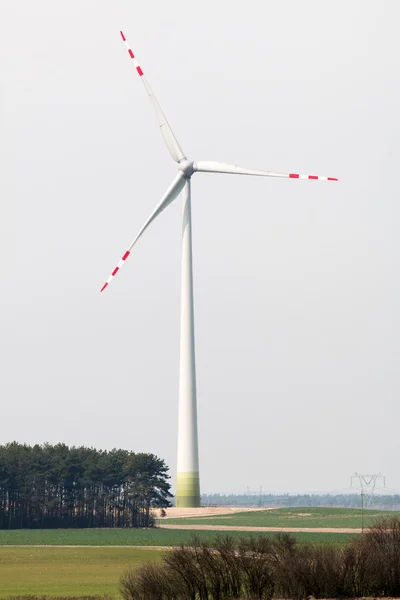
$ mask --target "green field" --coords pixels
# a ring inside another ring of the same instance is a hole
[[[355,509],[333,508],[300,508],[295,508],[245,512],[234,514],[189,518],[170,519],[163,521],[167,524],[196,524],[242,526],[267,527],[293,527],[316,528],[361,528],[361,510]],[[364,527],[369,527],[379,518],[389,516],[400,516],[400,512],[372,510],[364,510]]]
[[[131,542],[170,546],[190,541],[193,531],[166,530],[140,531],[107,529],[101,530],[22,530],[0,531],[3,546],[0,546],[0,598],[19,595],[59,596],[100,595],[108,594],[118,598],[118,582],[121,572],[129,565],[139,566],[150,561],[160,561],[165,550],[126,547]],[[342,545],[350,539],[351,535],[335,533],[300,533],[295,536],[299,543],[306,542],[314,542],[318,544]],[[199,537],[210,540],[215,539],[217,532],[209,531],[198,531]],[[237,538],[246,535],[261,535],[258,533],[228,532],[230,536]],[[56,544],[51,547],[33,545],[35,544]],[[69,547],[75,544],[84,544],[84,547]],[[17,544],[12,546],[3,544]],[[118,547],[111,547],[114,543]]]
[[[250,532],[232,531],[226,532],[179,530],[167,530],[155,528],[156,529],[103,529],[15,530],[0,530],[0,546],[11,546],[40,545],[45,546],[49,545],[60,546],[99,546],[103,547],[112,546],[157,546],[164,547],[180,545],[189,541],[194,533],[203,539],[212,540],[219,534],[232,536],[236,538],[245,535],[261,535],[256,532]],[[293,534],[299,542],[335,543],[343,543],[356,534],[324,533],[306,533]],[[276,535],[273,533],[266,533],[265,535]]]
[[[118,598],[118,582],[121,572],[129,565],[139,566],[144,563],[161,560],[164,550],[144,547],[149,546],[169,547],[187,543],[194,533],[204,540],[213,540],[218,534],[236,537],[261,535],[255,532],[229,531],[230,532],[150,529],[127,529],[0,530],[0,598],[17,595],[60,596],[99,595],[108,594]],[[361,523],[361,511],[347,509],[307,508],[293,508],[269,511],[249,512],[224,516],[162,520],[164,523],[229,525],[238,526],[305,527],[359,528]],[[302,532],[293,534],[299,543],[309,543],[343,545],[357,534]],[[378,517],[395,515],[400,513],[374,511],[365,511],[365,526],[369,525]],[[261,534],[271,536],[277,535],[270,532]]]
[[[82,595],[107,594],[118,596],[118,582],[122,571],[129,565],[139,566],[144,563],[160,561],[163,553],[159,550],[149,549],[109,548],[74,548],[60,547],[56,548],[16,547],[10,548],[0,547],[0,598],[14,595],[48,595],[59,596],[64,595],[77,596]]]

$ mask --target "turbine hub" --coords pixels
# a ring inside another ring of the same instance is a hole
[[[183,174],[186,179],[190,179],[194,172],[194,166],[193,162],[186,159],[184,159],[179,162],[179,169]]]

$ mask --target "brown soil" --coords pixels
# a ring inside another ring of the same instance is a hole
[[[234,514],[238,512],[247,512],[267,510],[274,510],[273,508],[263,507],[264,508],[246,507],[230,507],[225,506],[221,507],[211,507],[189,508],[170,507],[165,510],[167,514],[163,519],[174,518],[197,517]],[[158,519],[160,516],[160,509],[156,509],[155,514]]]

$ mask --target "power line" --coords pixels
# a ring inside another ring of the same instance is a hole
[[[364,505],[370,503],[372,495],[376,488],[377,481],[382,480],[383,482],[383,487],[386,487],[385,482],[385,477],[381,473],[367,474],[362,474],[356,473],[351,476],[350,483],[350,487],[353,487],[353,480],[358,481],[359,487],[355,489],[360,489],[361,499],[361,508],[362,530],[362,534],[364,531]]]

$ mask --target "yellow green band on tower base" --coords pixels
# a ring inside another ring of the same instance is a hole
[[[181,472],[177,474],[176,503],[176,507],[189,507],[191,508],[200,506],[200,495],[199,472]]]

